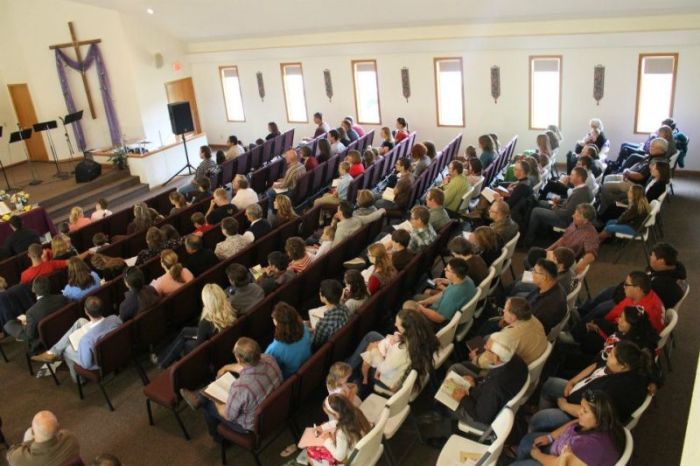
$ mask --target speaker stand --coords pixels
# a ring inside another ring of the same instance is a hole
[[[175,178],[181,174],[186,168],[188,172],[187,175],[191,175],[195,168],[190,163],[186,142],[185,134],[183,133],[181,136],[186,158],[186,165],[184,166],[165,182],[162,186],[165,186],[171,182]],[[181,176],[185,176],[184,174]]]

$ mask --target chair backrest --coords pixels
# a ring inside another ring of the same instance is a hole
[[[507,259],[511,259],[514,254],[517,243],[520,237],[520,232],[518,231],[514,237],[509,241],[506,243],[504,247],[507,251]]]
[[[498,278],[500,277],[503,271],[503,266],[508,256],[508,250],[504,247],[502,250],[501,255],[492,263],[492,267],[494,267],[495,271],[495,277]]]
[[[383,410],[379,418],[372,429],[363,437],[356,444],[353,451],[350,456],[347,465],[364,466],[374,466],[381,456],[378,452],[382,451],[382,445],[383,434],[389,415],[387,410]]]
[[[491,284],[494,280],[496,276],[496,269],[493,265],[489,267],[489,274],[482,281],[478,286],[481,292],[480,299],[484,299],[488,297],[489,292]]]
[[[506,407],[507,407],[513,410],[515,413],[519,407],[523,404],[525,400],[525,396],[531,384],[531,379],[529,374],[528,374],[525,381],[523,385],[519,391],[513,398],[506,403]]]
[[[390,418],[402,412],[410,402],[410,397],[416,383],[417,377],[417,373],[415,370],[411,370],[409,374],[404,381],[400,389],[393,395],[389,399],[386,404],[386,408],[388,409]]]
[[[474,295],[460,310],[460,320],[459,325],[465,324],[474,318],[474,314],[477,304],[481,297],[482,291],[481,287],[477,287]]]
[[[653,394],[648,393],[643,403],[632,413],[628,422],[625,426],[625,428],[631,431],[638,424],[639,420],[646,410],[647,410],[651,403],[653,398]]]
[[[545,350],[542,355],[528,365],[528,368],[530,379],[531,392],[532,392],[539,382],[543,369],[547,361],[553,350],[554,345],[549,341]]]
[[[310,397],[315,392],[320,388],[325,389],[325,383],[326,368],[332,349],[332,344],[327,343],[318,350],[301,366],[297,372],[298,381],[294,401],[297,408],[300,408]]]
[[[440,344],[440,348],[446,348],[449,344],[453,343],[458,325],[461,320],[461,312],[457,311],[451,320],[438,331],[436,335]]]
[[[571,315],[571,310],[567,309],[566,313],[563,319],[555,326],[551,329],[547,337],[550,342],[556,341],[559,335],[568,322]]]
[[[688,282],[686,282],[685,285],[685,290],[683,295],[679,301],[675,304],[674,308],[679,314],[680,312],[682,307],[688,295],[690,290],[690,286]]]
[[[576,276],[577,279],[582,282],[586,277],[590,269],[590,264],[588,264],[581,273]]]
[[[614,466],[626,466],[629,462],[632,456],[634,445],[634,441],[631,432],[625,427],[625,448],[620,458]]]
[[[657,347],[660,349],[666,345],[671,334],[674,330],[678,322],[678,314],[676,310],[672,308],[670,308],[665,311],[665,317],[666,325],[662,331],[659,334],[660,339],[659,339]]]
[[[489,430],[496,434],[496,440],[491,444],[487,450],[490,454],[490,458],[487,464],[495,464],[504,446],[506,440],[512,429],[514,421],[514,412],[508,407],[504,407],[493,422]]]
[[[276,389],[269,394],[256,410],[256,422],[255,431],[259,442],[273,433],[286,423],[291,410],[291,401],[294,387],[297,382],[297,376],[293,375],[287,379]]]
[[[133,348],[132,339],[133,321],[129,321],[106,334],[96,343],[94,350],[96,357],[102,376],[110,374],[127,365],[132,361]]]
[[[570,311],[574,309],[578,296],[582,288],[583,284],[582,280],[577,280],[576,286],[574,288],[567,296],[567,309]]]

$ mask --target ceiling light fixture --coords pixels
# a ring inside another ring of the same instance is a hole
[[[150,8],[147,8],[146,11],[146,13],[150,15],[154,15],[155,12],[154,9]]]

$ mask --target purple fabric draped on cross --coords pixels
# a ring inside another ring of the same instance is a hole
[[[108,75],[101,52],[97,44],[91,44],[86,58],[81,62],[74,60],[68,56],[60,49],[55,49],[56,57],[56,64],[60,82],[67,108],[70,113],[74,113],[76,109],[71,90],[67,78],[65,70],[66,65],[76,71],[83,72],[87,70],[95,63],[97,67],[100,89],[110,132],[111,141],[114,146],[121,144],[121,133],[119,123],[113,101],[111,95],[111,88]],[[73,123],[73,127],[78,147],[81,151],[85,150],[86,146],[85,138],[81,123],[81,121]]]

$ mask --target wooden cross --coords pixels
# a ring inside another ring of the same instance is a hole
[[[68,43],[58,44],[49,46],[49,50],[68,48],[72,47],[75,51],[77,61],[82,64],[82,55],[80,50],[80,46],[87,45],[97,44],[102,41],[99,39],[88,40],[82,41],[78,41],[73,22],[68,22],[68,25],[71,36],[72,42]],[[92,118],[96,120],[96,114],[85,70],[81,70],[81,75],[87,98],[89,108]]]

